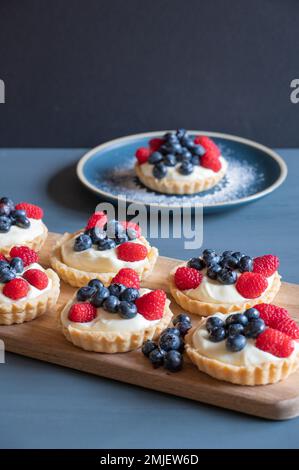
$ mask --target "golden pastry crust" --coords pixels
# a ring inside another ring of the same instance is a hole
[[[5,256],[9,256],[10,251],[14,246],[23,245],[21,246],[26,246],[37,252],[39,252],[44,244],[47,238],[48,234],[48,230],[45,224],[42,221],[42,226],[43,230],[42,234],[29,241],[25,241],[17,245],[15,244],[9,246],[3,247],[0,248],[0,252]]]
[[[255,366],[248,367],[231,365],[214,359],[209,358],[199,353],[193,345],[192,340],[194,332],[204,324],[206,320],[204,318],[198,325],[195,330],[191,330],[185,338],[185,349],[187,354],[194,365],[201,371],[219,380],[234,383],[234,384],[250,386],[272,384],[285,379],[299,367],[299,355],[284,359],[278,363],[276,362],[268,362]]]
[[[166,178],[159,180],[152,176],[146,176],[141,172],[140,164],[136,163],[135,166],[135,171],[137,176],[142,183],[147,187],[157,192],[169,194],[193,194],[208,190],[217,185],[219,181],[223,178],[226,173],[227,169],[227,165],[223,165],[220,171],[211,176],[200,180],[190,181],[170,180]]]
[[[174,274],[179,265],[171,273],[169,283],[171,294],[177,303],[185,310],[191,313],[202,316],[209,316],[219,312],[225,314],[236,312],[241,312],[260,303],[271,303],[280,289],[281,283],[279,274],[276,272],[270,289],[258,299],[248,299],[246,302],[238,304],[230,304],[224,303],[222,304],[205,302],[189,298],[184,292],[179,290],[175,285],[174,278]],[[185,267],[185,264],[181,265]]]
[[[43,293],[39,296],[35,298],[27,300],[21,300],[10,303],[4,303],[0,304],[0,325],[7,325],[18,324],[32,320],[51,310],[56,304],[60,291],[60,280],[56,273],[51,269],[47,269],[45,272],[52,283],[51,289]]]
[[[61,312],[59,316],[62,331],[67,340],[74,344],[76,346],[88,351],[107,353],[119,353],[134,350],[142,346],[143,342],[149,339],[156,339],[169,324],[173,316],[169,306],[170,302],[167,298],[163,316],[159,322],[153,326],[148,327],[139,331],[129,332],[106,332],[77,329],[70,325],[66,327],[61,320]],[[71,300],[64,308],[68,308],[72,304]]]
[[[58,241],[54,248],[50,258],[50,262],[52,267],[59,275],[61,279],[70,285],[76,287],[82,287],[88,284],[89,281],[93,279],[98,279],[106,285],[109,285],[112,279],[118,272],[109,272],[103,273],[82,271],[67,265],[62,261],[61,250],[61,246],[67,241],[72,238],[74,234],[65,233]],[[143,280],[151,274],[158,257],[158,251],[156,247],[151,247],[144,237],[140,237],[141,242],[148,248],[148,255],[149,265],[144,267],[141,269],[134,269],[139,275],[141,280]],[[82,233],[82,231],[78,231],[77,234]]]

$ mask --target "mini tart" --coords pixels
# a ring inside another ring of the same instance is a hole
[[[19,243],[15,243],[15,242],[10,245],[0,247],[0,252],[5,256],[9,256],[10,251],[14,246],[19,245],[26,246],[32,249],[37,252],[39,252],[44,244],[47,238],[48,234],[48,230],[45,224],[40,220],[42,231],[42,233],[41,233],[32,239],[27,241],[22,239]],[[20,230],[27,230],[29,229],[24,229],[20,228]],[[1,233],[0,236],[1,238]]]
[[[135,172],[140,181],[147,187],[155,191],[168,194],[193,194],[211,189],[213,187],[225,176],[227,169],[227,161],[221,156],[222,167],[221,170],[217,172],[213,172],[213,174],[205,178],[193,180],[186,177],[184,180],[174,179],[170,179],[166,176],[160,180],[152,176],[145,175],[142,170],[142,166],[138,163],[135,164]]]
[[[33,320],[46,312],[51,310],[56,304],[60,291],[60,280],[56,273],[51,269],[44,270],[52,284],[50,289],[41,292],[40,295],[30,299],[10,300],[9,302],[0,302],[0,325],[7,325],[18,324]]]
[[[172,318],[172,313],[169,306],[171,302],[166,298],[163,317],[158,321],[153,322],[153,324],[139,330],[133,331],[103,331],[95,330],[92,326],[85,328],[76,327],[83,324],[68,321],[68,313],[72,305],[76,300],[76,296],[63,307],[59,315],[59,319],[62,331],[67,340],[76,346],[88,351],[104,353],[118,353],[131,351],[141,347],[144,341],[151,339],[156,339],[160,334],[169,324]],[[150,291],[146,289],[141,289],[142,294]],[[123,322],[128,322],[131,320],[122,319]],[[113,314],[114,317],[118,314]],[[101,308],[96,310],[102,310]]]
[[[194,365],[201,371],[216,379],[240,385],[245,385],[250,386],[272,384],[285,379],[299,367],[299,354],[293,354],[287,358],[282,358],[278,361],[268,361],[257,365],[247,366],[238,366],[212,359],[200,353],[193,344],[193,336],[197,330],[204,326],[206,319],[202,319],[196,328],[191,330],[187,335],[185,339],[185,349],[187,354]]]
[[[77,232],[74,234],[65,233],[57,243],[54,248],[50,259],[51,265],[56,272],[57,272],[61,279],[70,285],[76,287],[81,287],[86,285],[91,279],[98,279],[106,285],[110,284],[111,281],[118,271],[110,272],[88,272],[69,266],[63,262],[61,250],[62,246],[67,242],[84,231],[83,230]],[[150,275],[158,258],[158,251],[155,247],[151,247],[145,238],[141,236],[138,240],[148,249],[148,256],[147,254],[148,263],[143,267],[139,268],[133,267],[142,280]],[[125,264],[121,267],[126,267],[126,262],[122,262]]]
[[[264,303],[271,303],[279,291],[281,284],[280,276],[277,271],[275,273],[271,287],[264,292],[259,298],[251,299],[244,299],[244,303],[216,303],[208,302],[192,299],[183,291],[179,290],[176,286],[174,280],[174,275],[179,266],[177,266],[170,272],[169,285],[171,294],[176,302],[185,310],[191,313],[202,316],[209,316],[219,312],[224,314],[243,311],[257,304]],[[185,263],[180,266],[186,266]]]

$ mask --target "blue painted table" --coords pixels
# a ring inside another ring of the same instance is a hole
[[[232,412],[85,374],[11,354],[6,355],[6,364],[0,365],[1,383],[0,448],[118,448],[155,448],[216,448],[299,448],[299,419],[283,422],[272,422]],[[233,211],[206,216],[204,224],[204,245],[222,250],[232,248],[255,255],[266,252],[276,253],[281,258],[281,270],[284,280],[299,283],[298,235],[299,231],[298,202],[299,159],[297,150],[279,150],[289,166],[289,175],[285,184],[269,197],[252,204]],[[75,164],[85,149],[7,149],[0,152],[0,167],[1,195],[11,195],[16,201],[23,200],[34,201],[44,207],[46,213],[45,220],[51,231],[73,231],[82,226],[88,213],[94,209],[97,199],[80,185],[75,176]],[[153,240],[164,256],[188,259],[193,253],[183,251],[183,241]]]

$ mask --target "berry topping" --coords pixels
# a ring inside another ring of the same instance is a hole
[[[181,370],[183,366],[183,356],[179,351],[175,350],[170,350],[165,354],[164,361],[164,367],[171,372],[177,372]]]
[[[48,277],[45,272],[42,271],[38,269],[29,269],[23,274],[23,278],[27,280],[30,284],[40,290],[41,290],[45,289],[48,285],[49,282]]]
[[[220,342],[224,340],[227,336],[227,333],[224,327],[217,327],[213,329],[212,329],[209,334],[209,340],[213,342]]]
[[[267,352],[277,357],[281,357],[282,358],[290,356],[294,350],[294,342],[290,337],[283,333],[275,329],[267,328],[264,332],[260,334],[256,340],[255,346],[259,349],[263,351]]]
[[[213,170],[214,172],[218,172],[221,170],[222,166],[221,162],[218,156],[213,152],[209,150],[201,157],[201,166]]]
[[[116,275],[112,280],[112,283],[119,283],[124,285],[129,288],[134,288],[139,289],[140,287],[140,282],[138,274],[132,269],[130,268],[122,268]]]
[[[89,230],[95,227],[102,228],[107,222],[107,217],[105,213],[103,212],[95,212],[95,213],[91,215],[91,216],[88,220],[87,224],[85,228],[85,231]]]
[[[293,339],[299,339],[299,327],[295,321],[291,318],[287,310],[278,306],[267,304],[260,304],[255,307],[260,313],[260,317],[265,323],[269,327],[275,329],[284,333]]]
[[[189,315],[183,313],[178,315],[173,319],[173,325],[175,325],[180,322],[186,322],[190,324],[191,326],[191,319]]]
[[[132,222],[122,221],[121,223],[123,227],[126,231],[129,237],[129,239],[140,238],[141,236],[141,229],[139,225]],[[132,231],[135,231],[135,237],[131,238],[132,234]],[[130,235],[131,232],[131,237]]]
[[[138,148],[135,154],[135,155],[137,159],[139,164],[143,164],[146,163],[151,153],[151,149],[146,147],[141,147],[139,148]]]
[[[118,311],[120,316],[125,319],[129,319],[134,318],[137,314],[137,308],[135,304],[135,303],[127,301],[122,300],[119,304]]]
[[[253,265],[253,272],[261,274],[267,277],[269,277],[274,274],[277,270],[279,266],[279,258],[276,256],[269,254],[271,255],[265,255],[260,257],[254,258]]]
[[[24,207],[28,208],[28,212],[32,212],[32,218],[40,218],[43,214],[42,209],[37,206],[32,205],[27,203],[20,203],[17,210],[12,200],[6,197],[2,197],[0,200],[0,233],[6,233],[10,231],[11,226],[16,225],[16,226],[24,229],[29,228],[31,224],[25,209],[20,207]]]
[[[155,342],[151,340],[146,340],[143,344],[142,348],[142,352],[147,358],[151,352],[155,349],[157,348],[157,346]]]
[[[159,341],[159,347],[165,351],[176,350],[180,350],[182,346],[182,341],[179,335],[178,335],[174,333],[165,331],[165,332],[161,334]]]
[[[219,157],[221,153],[219,148],[215,143],[213,140],[206,136],[197,136],[196,138],[195,136],[194,142],[195,144],[200,145],[207,151],[212,151],[215,155]]]
[[[150,361],[154,368],[157,368],[163,365],[164,362],[165,352],[156,347],[156,348],[151,351],[148,356]]]
[[[10,254],[11,258],[15,258],[16,257],[21,258],[25,267],[38,262],[38,254],[33,250],[26,246],[15,246],[10,250]]]
[[[229,351],[233,352],[237,352],[243,350],[246,345],[247,342],[245,336],[244,336],[241,334],[235,334],[237,335],[229,336],[228,337],[226,341],[226,347]]]
[[[20,202],[22,203],[18,203],[15,207],[16,210],[24,210],[25,212],[26,217],[34,219],[42,219],[44,214],[42,208],[41,208],[38,206],[30,203],[24,202]]]
[[[89,303],[75,303],[77,304],[73,304],[69,312],[69,320],[73,322],[84,323],[91,322],[96,317],[97,313],[97,311],[95,307]]]
[[[250,298],[248,299],[256,298],[260,297],[265,290],[266,290],[268,286],[268,282],[266,277],[261,274],[257,273],[249,272],[245,272],[239,277],[236,283],[236,288],[239,293],[245,298]]]
[[[152,151],[155,151],[159,149],[164,142],[164,140],[160,138],[154,138],[149,141],[149,145]]]
[[[138,312],[146,318],[146,319],[151,321],[161,319],[163,315],[166,301],[166,295],[164,291],[160,290],[156,290],[145,294],[138,298],[135,302]]]
[[[174,278],[176,287],[180,290],[194,289],[198,287],[200,284],[203,278],[203,274],[196,269],[187,267],[179,267],[176,271]]]
[[[117,247],[117,255],[118,259],[128,262],[133,262],[142,260],[146,258],[148,253],[147,249],[144,245],[136,243],[127,242],[122,244]]]
[[[24,279],[18,278],[16,278],[6,283],[3,289],[3,294],[7,297],[11,298],[13,300],[18,300],[25,297],[28,293],[29,289],[29,285]]]
[[[77,237],[76,238],[74,244],[74,251],[79,252],[84,251],[92,247],[92,240],[90,236],[85,234],[81,234]]]

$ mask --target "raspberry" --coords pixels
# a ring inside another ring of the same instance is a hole
[[[257,298],[266,290],[268,286],[268,282],[265,276],[262,275],[262,274],[250,272],[244,272],[238,279],[236,285],[237,290],[243,297],[248,298]]]
[[[164,140],[160,138],[154,138],[149,141],[150,150],[151,149],[153,151],[157,151],[161,146],[164,142]]]
[[[215,172],[219,172],[221,169],[222,165],[218,155],[215,154],[212,150],[208,150],[201,158],[200,161],[200,165],[204,167],[212,170]]]
[[[144,245],[136,243],[129,242],[125,242],[117,247],[117,253],[118,259],[129,262],[133,262],[142,260],[146,258],[147,256],[147,249]]]
[[[132,222],[122,221],[121,223],[125,230],[130,229],[130,228],[136,231],[137,238],[140,238],[141,234],[141,229],[139,225]]]
[[[24,279],[20,278],[15,278],[4,285],[3,292],[4,295],[14,300],[18,300],[24,297],[28,294],[29,289],[29,285]]]
[[[105,213],[103,212],[94,212],[96,213],[92,214],[88,220],[85,230],[88,230],[97,226],[98,228],[102,228],[107,222],[107,217]]]
[[[24,266],[27,266],[33,263],[39,262],[38,261],[38,254],[33,250],[26,246],[15,246],[10,250],[10,254],[11,258],[18,257],[22,259],[23,261]]]
[[[254,307],[260,312],[260,316],[268,327],[275,329],[284,333],[293,339],[299,339],[299,327],[295,321],[291,318],[287,310],[281,307],[273,305],[262,303],[264,304],[259,304]]]
[[[161,319],[163,315],[166,301],[166,295],[164,291],[160,290],[156,290],[145,294],[137,299],[135,302],[138,312],[146,318],[146,319],[151,321]]]
[[[130,268],[122,268],[116,275],[112,280],[111,283],[123,284],[127,287],[139,289],[140,287],[140,282],[138,274],[132,269]]]
[[[279,266],[279,258],[276,256],[269,254],[270,255],[265,255],[260,257],[254,258],[253,272],[257,273],[262,274],[267,277],[269,277],[274,274],[277,270]]]
[[[26,214],[26,215],[28,218],[37,219],[42,219],[44,214],[42,208],[36,205],[25,202],[20,202],[22,203],[18,203],[15,207],[16,210],[25,210]]]
[[[146,163],[151,153],[151,149],[145,147],[141,147],[139,148],[138,148],[135,154],[135,155],[137,159],[139,164],[141,164]]]
[[[29,269],[23,274],[23,278],[27,280],[30,284],[40,290],[41,290],[45,289],[48,285],[49,280],[45,272],[42,271],[38,269]]]
[[[90,322],[95,318],[97,314],[97,310],[94,306],[89,303],[75,303],[77,304],[73,304],[69,312],[69,320],[73,322],[84,323]]]
[[[203,274],[201,273],[197,270],[193,268],[185,267],[180,267],[176,270],[175,277],[175,283],[176,287],[180,290],[194,289],[198,287],[200,284],[203,278]]]
[[[214,155],[219,157],[221,153],[219,148],[215,143],[213,140],[206,136],[198,136],[194,138],[194,143],[199,144],[203,147],[208,151],[212,151]]]
[[[267,328],[264,332],[260,334],[256,340],[255,346],[261,350],[269,353],[273,355],[281,358],[290,356],[294,349],[294,342],[290,337],[283,333],[271,328]]]

